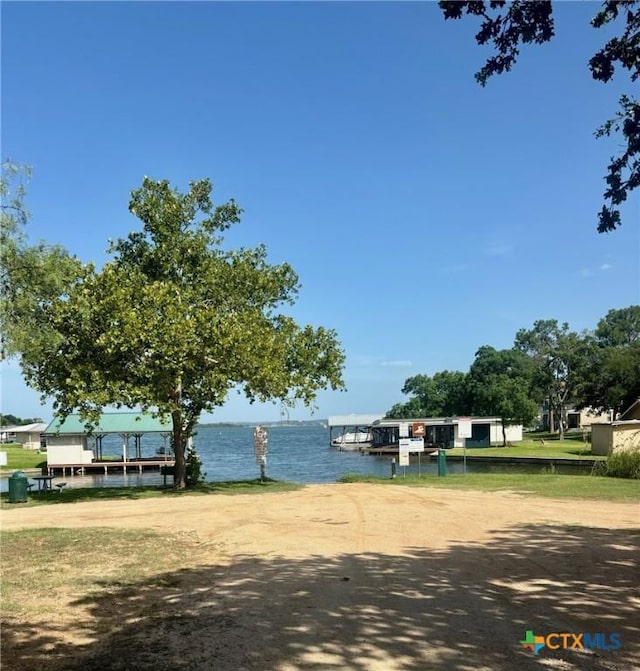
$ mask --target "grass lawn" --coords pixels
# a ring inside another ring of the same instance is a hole
[[[356,474],[347,474],[339,480],[343,483],[361,482],[378,483],[382,485],[404,485],[437,488],[456,489],[472,489],[486,491],[515,491],[519,493],[550,498],[566,498],[620,501],[640,501],[640,480],[583,475],[529,474],[468,474],[448,475],[444,477],[430,476],[419,477],[415,475],[405,477],[399,476],[394,479]]]
[[[7,466],[0,467],[0,471],[6,471],[18,469],[38,469],[46,466],[46,455],[42,454],[38,451],[30,450],[24,448],[18,444],[5,444],[0,446],[0,451],[7,452]]]
[[[186,552],[189,556],[202,554],[206,544],[196,542],[190,539],[188,534],[161,534],[148,530],[124,530],[95,527],[87,529],[35,529],[1,533],[4,567],[15,567],[4,572],[3,580],[2,608],[4,616],[21,615],[37,619],[56,618],[60,605],[59,598],[71,593],[87,596],[96,593],[105,593],[126,581],[132,586],[156,573],[166,574],[183,566]],[[38,599],[34,601],[33,594],[38,594]],[[38,559],[25,561],[25,557]]]
[[[587,458],[591,460],[603,460],[605,457],[591,455],[591,446],[589,442],[584,442],[581,433],[566,434],[565,438],[561,441],[555,434],[541,433],[524,434],[524,440],[509,447],[467,448],[466,453],[467,457],[472,456],[489,457],[493,456],[518,458],[565,459],[583,460]],[[447,450],[447,455],[454,456],[463,456],[464,452],[463,448],[454,448]]]
[[[548,460],[550,459],[597,460],[605,459],[605,457],[591,455],[591,445],[569,441],[556,441],[556,443],[532,444],[527,441],[509,447],[467,448],[466,453],[467,457],[472,456],[492,457],[537,458]],[[463,456],[464,448],[452,448],[447,450],[447,455],[454,456]]]
[[[33,491],[29,493],[27,503],[8,503],[8,493],[1,493],[0,498],[0,508],[10,508],[22,506],[57,505],[83,501],[102,500],[133,499],[155,498],[160,497],[175,497],[214,494],[257,494],[297,490],[303,486],[295,483],[277,481],[268,479],[263,482],[256,480],[204,483],[186,490],[177,490],[155,486],[84,488],[69,488],[62,491],[41,492]]]

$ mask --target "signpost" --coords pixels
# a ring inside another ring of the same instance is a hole
[[[261,481],[264,481],[266,477],[266,459],[268,451],[268,434],[266,429],[260,426],[256,426],[254,429],[254,450],[256,462],[260,467],[260,477]]]
[[[458,438],[462,438],[464,440],[463,451],[463,473],[466,474],[466,439],[472,437],[472,423],[470,417],[458,417]]]
[[[419,478],[421,474],[420,454],[424,451],[424,439],[419,437],[419,438],[413,437],[415,438],[400,438],[399,443],[399,464],[404,467],[409,465],[409,455],[412,451],[418,453],[418,462]],[[405,471],[403,471],[403,478],[405,474]]]

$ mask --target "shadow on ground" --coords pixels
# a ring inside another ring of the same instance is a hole
[[[2,629],[3,667],[15,671],[166,671],[256,671],[312,669],[326,671],[422,671],[426,669],[477,670],[564,669],[630,671],[640,657],[639,572],[640,534],[636,531],[531,524],[499,532],[483,543],[457,544],[441,551],[414,547],[404,556],[367,554],[297,559],[236,557],[230,566],[213,565],[157,575],[151,581],[97,585],[95,595],[75,602],[91,614],[84,624],[87,644],[65,642],[65,629],[54,622],[46,629],[7,621]],[[528,629],[539,635],[555,632],[621,632],[620,650],[542,650],[537,656],[519,644]]]

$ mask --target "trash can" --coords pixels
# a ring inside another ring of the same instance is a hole
[[[446,450],[441,448],[438,451],[438,476],[446,476]]]
[[[8,502],[13,503],[26,502],[28,499],[27,495],[28,493],[28,479],[24,475],[22,471],[16,471],[8,480]]]

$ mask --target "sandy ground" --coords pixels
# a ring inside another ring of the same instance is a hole
[[[85,503],[71,505],[1,510],[2,528],[111,526],[187,533],[211,548],[210,562],[194,564],[186,555],[183,568],[162,586],[119,595],[123,626],[117,631],[99,632],[99,624],[92,624],[93,648],[55,668],[100,670],[167,669],[234,671],[358,670],[367,671],[567,669],[629,671],[640,668],[640,508],[639,504],[541,499],[509,494],[361,484],[308,486],[299,491],[261,495],[214,496]],[[519,643],[529,629],[539,636],[555,633],[603,633],[598,650],[581,650],[577,645],[567,650],[545,648],[535,655]],[[140,642],[135,652],[119,655],[118,649],[134,629]],[[620,649],[604,649],[614,633],[619,633]],[[92,617],[100,620],[97,604]]]

